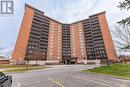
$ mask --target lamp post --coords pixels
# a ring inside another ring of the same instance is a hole
[[[87,63],[87,57],[84,57],[84,58],[86,65],[86,70],[88,70]]]

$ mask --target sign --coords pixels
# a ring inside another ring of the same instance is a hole
[[[0,16],[7,16],[15,14],[14,13],[14,0],[0,0]]]

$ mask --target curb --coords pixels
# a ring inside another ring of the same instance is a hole
[[[108,77],[120,79],[126,80],[130,80],[130,78],[127,78],[118,76],[110,75],[102,74],[91,72],[82,72],[85,73],[93,75],[91,74],[96,75],[98,75]]]

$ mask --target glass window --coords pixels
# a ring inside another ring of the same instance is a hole
[[[50,55],[52,55],[52,52],[50,52]]]
[[[72,30],[72,33],[74,33],[74,30]]]
[[[75,47],[72,48],[75,49]]]
[[[50,59],[52,59],[52,56],[50,56]]]
[[[57,59],[60,59],[60,57],[57,57]]]
[[[58,47],[58,51],[59,50],[62,48]]]
[[[55,35],[53,34],[55,33],[51,33],[51,36]]]
[[[73,53],[73,57],[74,56],[77,54]]]
[[[85,53],[81,53],[82,57],[84,54]]]
[[[52,49],[49,50],[52,51]]]
[[[51,44],[50,48],[52,49],[53,47]]]
[[[72,25],[71,28],[74,28],[74,25]]]
[[[58,50],[58,54],[61,55],[59,54],[60,50]]]
[[[80,34],[82,30],[80,29],[79,29],[80,33],[79,31]]]
[[[83,46],[80,46],[81,49],[83,49]]]
[[[55,37],[51,36],[51,40],[52,39]]]
[[[83,48],[82,50],[81,48],[81,52],[84,52]]]

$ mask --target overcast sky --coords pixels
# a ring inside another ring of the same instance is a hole
[[[15,45],[18,34],[20,27],[24,12],[24,8],[25,4],[26,3],[44,12],[45,14],[46,15],[63,23],[71,23],[80,20],[88,18],[88,16],[99,12],[105,11],[107,12],[106,15],[108,21],[109,27],[110,27],[120,20],[129,16],[130,16],[130,11],[122,10],[120,10],[117,6],[121,0],[15,0],[15,13],[13,16],[5,17],[0,17],[0,45],[6,48],[3,50],[3,54],[9,52],[13,50]]]

